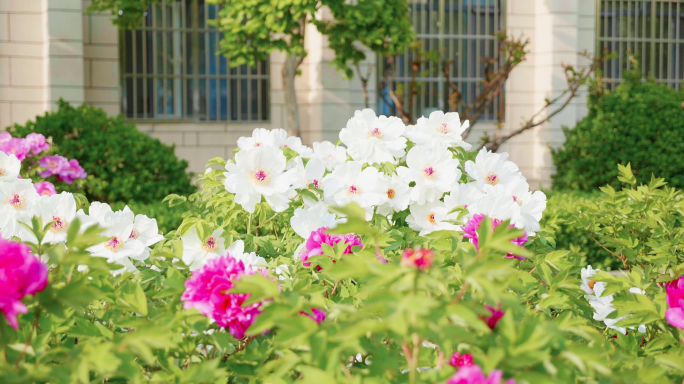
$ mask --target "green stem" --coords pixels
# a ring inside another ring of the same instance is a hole
[[[248,222],[247,227],[247,234],[251,234],[250,233],[252,218],[253,215],[251,214],[250,213]]]

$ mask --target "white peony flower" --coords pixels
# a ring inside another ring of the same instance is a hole
[[[116,263],[125,267],[112,272],[115,276],[124,272],[134,272],[138,270],[132,263],[131,259],[140,261],[146,259],[149,254],[145,252],[145,246],[141,241],[131,238],[130,235],[133,228],[133,223],[129,215],[120,211],[107,215],[108,217],[104,223],[97,223],[105,230],[100,234],[110,239],[97,245],[91,247],[87,249],[93,256],[106,258],[109,263]]]
[[[23,179],[19,179],[14,181],[0,183],[0,214],[0,230],[5,238],[10,238],[13,236],[18,236],[24,231],[28,231],[18,222],[30,223],[29,211],[31,206],[40,198],[35,189],[31,180]]]
[[[93,219],[98,223],[102,225],[106,223],[106,222],[110,217],[113,213],[112,207],[105,203],[93,202],[89,208],[89,212],[88,216]]]
[[[325,166],[322,160],[318,158],[311,158],[305,166],[304,165],[301,157],[295,158],[296,179],[293,185],[293,189],[304,189],[308,188],[310,184],[313,184],[315,188],[323,189],[323,185],[322,180],[326,170]]]
[[[277,147],[281,149],[285,148],[289,148],[296,152],[301,156],[305,158],[310,158],[313,154],[313,150],[310,148],[302,144],[301,138],[294,136],[288,136],[287,130],[279,128],[280,129],[274,129],[270,132],[274,135],[274,142],[273,146]]]
[[[487,148],[482,148],[476,157],[475,162],[469,160],[465,164],[465,169],[469,176],[476,181],[482,186],[487,185],[495,186],[498,185],[506,187],[522,177],[516,164],[508,160],[508,153],[494,153],[485,149]]]
[[[1,151],[0,152],[0,182],[11,182],[16,181],[20,173],[21,165],[21,161],[13,154],[8,155]]]
[[[324,141],[322,142],[313,142],[313,155],[312,157],[321,159],[324,163],[328,171],[332,171],[339,165],[347,161],[347,153],[345,147],[340,147],[328,141]]]
[[[449,194],[444,196],[444,201],[447,208],[450,211],[457,207],[461,207],[468,209],[477,203],[485,194],[479,187],[477,183],[473,182],[471,183],[458,183],[450,190]]]
[[[68,228],[75,218],[77,213],[77,205],[72,193],[63,192],[52,196],[41,196],[31,207],[29,217],[39,217],[42,221],[43,225],[54,222],[43,238],[42,244],[47,244],[66,243]],[[37,243],[37,239],[33,232],[25,231],[20,236],[22,241]]]
[[[182,261],[189,266],[189,270],[195,270],[201,268],[209,259],[226,255],[226,250],[224,243],[224,239],[221,237],[224,231],[222,228],[217,229],[205,240],[200,239],[197,232],[196,227],[193,226],[181,239],[183,243],[183,252]]]
[[[461,136],[464,131],[469,127],[469,121],[466,120],[462,125],[458,113],[454,112],[445,113],[441,111],[435,111],[430,114],[428,118],[420,117],[415,125],[407,127],[406,135],[410,140],[419,145],[457,147],[461,147],[468,151],[473,146],[464,142]]]
[[[267,263],[265,259],[257,255],[253,252],[249,253],[244,252],[244,240],[237,240],[230,245],[227,249],[227,253],[234,258],[238,260],[242,261],[245,267],[249,266],[256,269],[267,269]]]
[[[448,211],[444,203],[439,201],[433,202],[422,205],[418,204],[413,204],[409,205],[410,215],[405,219],[411,229],[418,231],[420,236],[423,236],[432,232],[444,230],[458,230],[459,227],[445,221],[451,219],[448,217]]]
[[[285,172],[286,160],[284,154],[279,149],[258,147],[238,152],[235,157],[235,163],[227,163],[224,184],[227,191],[235,194],[235,201],[243,207],[248,213],[254,213],[255,205],[261,201],[261,196],[263,196],[275,212],[281,212],[288,208],[288,201],[287,194],[296,177],[296,168]]]
[[[542,214],[546,207],[546,195],[541,191],[530,192],[528,184],[522,177],[510,183],[506,191],[520,207],[520,220],[524,228],[528,235],[534,236],[536,232],[540,230],[540,223]]]
[[[453,185],[461,178],[461,172],[458,168],[459,163],[457,159],[453,159],[451,153],[444,147],[438,146],[434,147],[420,146],[416,146],[411,149],[406,157],[406,161],[408,168],[402,166],[397,168],[397,174],[402,177],[405,183],[416,182],[410,194],[411,201],[419,204],[423,204],[441,199],[442,195],[451,189]]]
[[[343,164],[339,166],[330,174],[324,180],[324,193],[326,201],[331,201],[340,206],[346,205],[352,202],[356,203],[365,210],[367,221],[372,217],[374,207],[384,203],[388,200],[386,193],[387,189],[387,185],[380,179],[378,170],[372,166],[362,170],[362,162],[351,161]]]
[[[295,233],[304,239],[308,239],[312,232],[317,230],[322,227],[333,228],[339,222],[334,215],[330,213],[326,204],[322,202],[319,202],[307,209],[299,208],[295,209],[294,213],[290,221],[291,226]]]
[[[468,207],[469,215],[482,214],[492,219],[497,219],[503,221],[508,220],[518,228],[522,228],[522,224],[520,221],[520,206],[505,192],[504,188],[500,186],[492,187],[488,185],[484,188],[485,195],[480,198],[477,202]]]
[[[246,150],[257,147],[273,147],[275,144],[275,136],[273,132],[268,130],[264,128],[255,128],[253,132],[251,137],[240,137],[237,141],[237,146],[242,150]]]
[[[387,189],[386,194],[388,199],[387,202],[377,207],[377,213],[386,216],[393,214],[393,213],[402,211],[408,208],[411,190],[408,185],[402,178],[395,174],[390,177],[384,174],[380,174],[381,179],[387,184]]]
[[[405,129],[404,123],[398,117],[377,116],[373,110],[368,109],[361,111],[356,111],[353,117],[347,122],[347,126],[340,131],[340,140],[347,146],[349,155],[356,161],[366,162],[370,164],[387,162],[396,163],[395,158],[404,157],[407,139],[403,136]]]
[[[164,236],[159,233],[158,225],[156,219],[150,218],[145,215],[139,214],[135,216],[133,228],[130,237],[141,241],[148,247],[149,247],[163,240]]]

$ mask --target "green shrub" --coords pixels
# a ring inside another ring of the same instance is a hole
[[[671,187],[684,188],[684,162],[680,161],[684,151],[684,94],[650,80],[643,84],[640,72],[629,72],[622,83],[612,92],[589,98],[590,113],[573,129],[563,128],[567,140],[563,146],[551,152],[557,172],[553,177],[554,189],[578,189],[587,191],[608,185],[618,188],[616,164],[631,163],[634,174],[639,182],[648,182],[653,174],[665,179]]]
[[[188,194],[195,190],[191,182],[191,175],[186,173],[187,161],[180,160],[175,156],[173,147],[166,146],[159,141],[137,130],[134,125],[126,124],[121,116],[109,117],[104,110],[84,104],[75,108],[61,99],[58,110],[39,117],[23,126],[18,124],[8,130],[16,137],[23,137],[33,132],[41,133],[52,140],[53,144],[59,147],[58,154],[68,158],[76,158],[88,174],[84,187],[84,191],[90,201],[113,202],[119,201],[145,203],[160,201],[166,196],[173,193]]]

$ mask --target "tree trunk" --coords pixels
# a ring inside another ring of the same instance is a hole
[[[301,61],[295,54],[289,54],[286,58],[282,71],[283,84],[285,95],[286,116],[288,135],[299,137],[301,135],[299,114],[298,111],[298,105],[295,86],[295,80],[297,73],[297,69]]]

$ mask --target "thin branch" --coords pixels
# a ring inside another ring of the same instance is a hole
[[[224,361],[231,357],[232,356],[244,350],[256,337],[257,336],[252,336],[248,338],[248,339],[243,345],[238,348],[233,352],[229,354],[224,356],[223,359]]]

